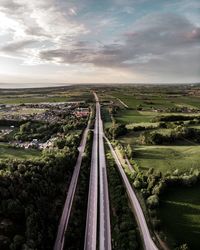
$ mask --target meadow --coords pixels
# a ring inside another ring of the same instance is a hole
[[[13,91],[9,90],[5,92],[1,90],[0,93],[0,104],[15,104],[32,103],[61,102],[80,101],[84,101],[90,98],[91,98],[91,92],[86,89],[79,88],[63,89],[63,90],[58,88],[54,90],[44,88],[37,91],[32,89],[28,90],[27,89],[21,90],[17,90]]]
[[[41,155],[41,151],[34,149],[24,149],[18,148],[20,149],[13,148],[8,144],[4,143],[0,143],[0,160],[9,159],[18,159],[27,160],[27,159],[39,157]]]
[[[162,222],[163,228],[168,238],[169,243],[172,247],[175,245],[180,245],[187,242],[191,250],[199,250],[200,248],[200,199],[199,195],[200,191],[200,186],[195,186],[189,188],[185,187],[175,188],[170,188],[167,193],[166,192],[162,198],[161,196],[160,211],[160,215]]]
[[[156,170],[160,171],[164,173],[169,172],[167,171],[172,172],[177,169],[181,172],[180,173],[189,171],[191,168],[200,170],[200,145],[196,146],[197,145],[181,145],[179,146],[175,145],[165,146],[158,145],[154,146],[135,146],[134,151],[135,149],[135,154],[134,159],[143,170],[147,170],[152,167]]]

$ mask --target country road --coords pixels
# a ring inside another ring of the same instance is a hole
[[[132,188],[126,175],[120,162],[116,153],[111,144],[109,140],[105,136],[105,138],[113,156],[124,183],[132,208],[134,209],[136,218],[138,223],[142,238],[144,247],[145,250],[158,250],[158,248],[155,244],[151,237],[142,209],[138,200]]]
[[[54,250],[63,250],[64,246],[65,238],[65,233],[67,229],[68,224],[72,206],[76,189],[79,175],[82,161],[83,155],[85,149],[90,122],[88,122],[88,124],[83,134],[81,142],[79,148],[79,153],[76,164],[74,168],[73,176],[72,177],[68,191],[66,200],[64,206],[62,214],[58,228],[57,235],[54,247]]]

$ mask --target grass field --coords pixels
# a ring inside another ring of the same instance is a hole
[[[58,102],[78,101],[83,101],[87,99],[92,97],[92,94],[88,91],[76,91],[72,90],[74,91],[58,92],[56,92],[52,94],[45,94],[47,93],[42,94],[30,94],[29,91],[26,91],[22,94],[17,93],[9,95],[0,95],[0,104],[16,104],[29,103]],[[41,92],[42,93],[42,89]]]
[[[155,168],[155,169],[165,173],[168,171],[173,171],[177,169],[181,172],[187,171],[191,169],[192,168],[196,169],[200,169],[200,144],[199,146],[195,145],[187,146],[162,146],[158,145],[160,146],[137,146],[134,148],[136,153],[135,160],[139,165],[142,169],[146,170],[151,167]]]
[[[121,143],[125,145],[129,144],[134,147],[142,144],[140,136],[141,134],[144,130],[138,131],[133,131],[129,130],[131,131],[127,133],[127,134],[118,138],[118,139]],[[149,130],[151,131],[155,131],[164,135],[169,135],[172,130],[173,129],[160,129],[162,128],[157,129],[153,128]],[[156,122],[155,125],[154,124],[154,123],[138,123],[138,125],[146,124],[153,125],[151,126],[156,126]],[[181,144],[188,145],[188,142],[182,142],[181,140]],[[128,126],[127,126],[127,127],[131,128]],[[177,143],[178,145],[178,142]],[[192,146],[192,143],[191,144]]]
[[[200,185],[195,187],[189,188],[182,187],[178,188],[170,188],[166,194],[161,197],[160,211],[160,215],[164,226],[164,229],[172,246],[175,244],[179,245],[184,243],[188,244],[191,250],[199,250],[200,248],[200,194]]]
[[[65,96],[55,97],[50,96],[52,97],[45,96],[41,97],[42,96],[35,96],[25,97],[27,96],[22,97],[18,96],[15,96],[11,98],[6,97],[0,98],[0,103],[7,104],[15,104],[30,103],[34,103],[51,102],[65,102],[69,100]]]
[[[199,114],[191,113],[176,113],[162,112],[160,113],[152,111],[146,111],[128,110],[124,110],[119,112],[118,113],[116,116],[117,121],[121,123],[129,124],[134,123],[144,123],[151,122],[153,118],[161,116],[174,115],[191,116],[199,116]]]
[[[112,121],[109,113],[108,108],[104,107],[102,109],[102,117],[104,121],[104,128],[108,128],[112,126]]]
[[[113,96],[113,97],[118,98],[131,108],[136,108],[136,106],[141,104],[144,108],[150,107],[157,108],[168,108],[172,107],[183,106],[193,108],[200,108],[200,104],[199,99],[198,97],[191,96],[175,95],[177,96],[172,95],[168,95],[163,89],[161,94],[160,92],[151,93],[150,90],[148,94],[146,93],[141,92],[137,93],[134,93],[134,89],[133,91],[129,90],[128,94],[124,94],[124,91],[120,90],[117,91],[109,93]]]
[[[118,138],[118,139],[122,144],[126,145],[130,144],[134,149],[135,145],[141,144],[140,143],[139,137],[140,135],[140,131],[136,132],[134,131],[129,132],[127,135],[125,135]]]
[[[183,107],[194,108],[192,109],[200,108],[199,98],[191,96],[173,95],[174,94],[169,95],[163,90],[158,90],[157,88],[158,93],[151,92],[149,89],[146,93],[144,90],[141,92],[134,89],[130,87],[129,89],[124,88],[120,89],[113,90],[101,93],[100,101],[112,101],[113,103],[117,103],[120,107],[125,108],[120,101],[121,100],[124,104],[128,106],[128,109],[125,109],[118,112],[116,116],[116,120],[121,123],[129,123],[127,124],[133,123],[148,122],[152,120],[155,116],[160,115],[170,115],[173,113],[164,112],[170,108]],[[150,110],[154,110],[159,109],[163,110],[163,113],[158,113]],[[142,107],[143,111],[137,111],[138,106]],[[174,113],[175,116],[178,113]]]
[[[153,112],[146,114],[148,113],[143,113],[136,110],[124,110],[117,113],[116,119],[118,122],[126,124],[131,123],[150,122],[157,114],[158,113]]]
[[[9,145],[8,144],[0,143],[0,159],[28,159],[38,157],[41,155],[41,152],[37,150],[33,149],[16,149],[9,147]]]

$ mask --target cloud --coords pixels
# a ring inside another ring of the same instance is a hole
[[[38,56],[41,50],[61,47],[66,48],[70,45],[75,38],[88,33],[88,31],[83,24],[70,19],[70,16],[66,14],[67,12],[63,11],[61,7],[56,0],[43,0],[37,1],[15,0],[1,0],[0,9],[0,28],[2,31],[0,37],[0,55],[16,58],[20,58],[26,62],[32,62],[35,66],[35,63],[43,63]],[[72,8],[69,8],[69,12],[74,15],[76,14],[76,7]]]
[[[66,13],[59,8],[56,1],[52,0],[29,1],[21,0],[13,0],[11,1],[3,1],[0,6],[0,13],[4,15],[4,17],[11,21],[16,23],[17,27],[13,29],[9,26],[8,32],[12,33],[14,39],[24,39],[32,37],[39,37],[40,40],[48,38],[57,42],[64,37],[72,37],[77,36],[81,34],[87,33],[87,31],[83,24],[77,23],[67,18]],[[69,9],[69,12],[75,14],[76,12],[75,8],[73,9]]]
[[[130,76],[133,72],[153,77],[172,75],[194,75],[199,77],[200,35],[200,26],[185,14],[188,8],[194,17],[192,10],[200,5],[194,0],[189,2],[185,0],[177,1],[172,4],[160,4],[168,10],[174,6],[178,11],[169,12],[151,9],[147,3],[147,0],[102,0],[101,6],[91,0],[71,0],[67,1],[63,0],[42,0],[38,1],[16,0],[0,0],[0,27],[1,31],[0,38],[0,54],[4,56],[20,58],[24,64],[34,65],[39,64],[54,65],[62,67],[69,66],[77,67],[77,69],[87,67],[93,70],[107,70],[123,72]]]
[[[77,14],[77,9],[75,8],[70,8],[68,12],[69,15],[72,16],[76,16]]]
[[[169,54],[177,54],[177,52],[185,54],[185,52],[189,51],[193,48],[199,48],[199,28],[190,23],[187,19],[175,14],[153,14],[145,17],[135,23],[133,29],[122,36],[122,44],[112,44],[104,45],[99,48],[88,48],[84,46],[70,50],[60,49],[42,51],[40,55],[42,59],[55,61],[59,61],[62,63],[85,63],[94,64],[95,66],[108,67],[125,67],[130,68],[132,64],[133,68],[138,64],[148,64],[153,60],[162,61]]]
[[[20,51],[20,50],[25,48],[25,47],[35,43],[38,41],[35,40],[21,40],[23,41],[11,42],[1,48],[0,49],[1,51],[9,53]]]

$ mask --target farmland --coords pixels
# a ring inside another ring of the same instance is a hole
[[[7,92],[0,92],[0,145],[1,179],[8,174],[10,179],[23,177],[22,181],[29,190],[38,190],[39,194],[39,203],[33,203],[40,206],[41,211],[45,211],[44,216],[37,212],[32,220],[34,224],[29,226],[27,230],[39,228],[38,220],[42,219],[42,224],[45,228],[44,232],[38,232],[43,236],[33,240],[30,234],[26,244],[29,244],[29,238],[35,243],[52,249],[58,223],[66,194],[66,182],[68,189],[76,160],[80,141],[89,118],[91,116],[90,132],[91,136],[94,126],[94,104],[93,91],[95,91],[100,100],[101,115],[105,134],[118,154],[127,175],[129,182],[142,206],[150,233],[155,236],[155,243],[160,246],[159,239],[171,249],[181,250],[185,249],[196,250],[200,248],[198,240],[200,223],[199,209],[200,151],[200,107],[199,98],[191,86],[177,86],[174,91],[168,86],[123,86],[85,86],[37,90],[18,90]],[[130,209],[131,205],[128,200],[124,189],[124,185],[116,170],[116,166],[110,154],[110,149],[105,145],[107,156],[108,183],[110,206],[112,245],[117,249],[138,249],[142,247],[134,215]],[[86,215],[86,206],[88,194],[92,145],[87,144],[81,169],[79,187],[77,195],[73,200],[77,202],[73,208],[70,227],[66,242],[72,244],[72,250],[77,248],[71,239],[77,237],[77,232],[81,231],[79,245],[83,246]],[[26,197],[22,191],[21,180],[14,182],[19,197],[23,201]],[[46,232],[49,225],[45,219],[50,207],[52,214],[49,218],[52,222],[52,227],[47,236]],[[21,237],[26,240],[27,229],[24,223],[20,230]],[[14,244],[13,236],[9,235],[5,244]],[[10,220],[14,227],[18,222],[17,217],[11,216]],[[32,198],[26,202],[28,208],[32,202]],[[26,214],[22,214],[22,220],[26,222]],[[4,214],[7,210],[6,206],[2,206]],[[4,196],[6,205],[9,197]],[[46,193],[40,193],[43,186]],[[43,198],[48,199],[47,203],[43,203]],[[133,168],[128,165],[128,158]],[[92,143],[92,136],[88,140]],[[27,175],[35,177],[29,179]],[[32,209],[29,216],[33,216]],[[34,230],[36,235],[39,230]],[[15,212],[11,209],[11,215]],[[77,215],[76,220],[72,218]],[[80,223],[80,228],[76,226]]]
[[[77,87],[76,89],[73,88],[69,90],[68,88],[56,89],[48,89],[43,88],[45,89],[27,90],[29,89],[10,91],[9,95],[8,96],[5,92],[7,91],[1,91],[0,94],[0,104],[13,104],[34,103],[40,103],[59,102],[70,102],[84,100],[91,98],[91,95],[89,91],[81,89],[79,91]]]
[[[166,176],[179,179],[183,178],[187,179],[194,171],[200,171],[200,147],[199,134],[200,123],[199,119],[200,113],[200,102],[198,94],[195,96],[195,90],[191,92],[190,87],[177,87],[175,91],[167,87],[140,87],[117,87],[101,92],[101,100],[104,104],[104,118],[107,135],[113,138],[113,131],[121,125],[125,126],[126,130],[115,133],[115,141],[125,148],[129,146],[129,156],[132,151],[132,158],[140,173],[133,184],[137,188],[146,186],[145,182],[141,184],[142,180],[149,176],[149,172],[152,168],[159,176]],[[155,212],[161,221],[160,229],[163,230],[164,238],[170,249],[173,249],[185,243],[193,250],[199,249],[199,240],[200,225],[199,206],[200,202],[199,197],[199,186],[192,184],[192,187],[184,186],[179,183],[172,187],[168,187],[164,193],[160,197],[160,206]],[[145,140],[155,135],[164,139],[155,141]],[[109,117],[108,106],[111,111]],[[193,138],[192,133],[197,133]],[[146,175],[143,179],[140,175]]]

